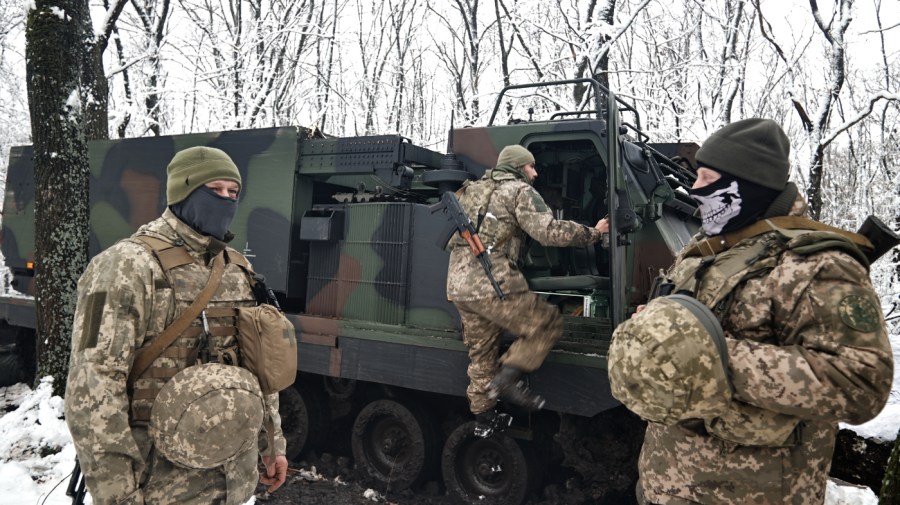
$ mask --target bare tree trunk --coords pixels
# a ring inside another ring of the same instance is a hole
[[[722,103],[720,111],[720,124],[727,124],[731,122],[733,101],[739,89],[742,73],[740,68],[746,66],[746,57],[742,65],[738,57],[738,43],[740,32],[740,27],[743,16],[744,1],[738,1],[733,3],[729,2],[726,5],[726,41],[723,47],[718,79],[718,86],[714,97],[714,103],[720,99]]]
[[[125,66],[126,64],[123,45],[118,35],[117,30],[113,30],[115,35],[114,40],[118,64],[122,68],[121,72],[122,76],[125,99],[128,110],[124,112],[123,116],[116,127],[116,133],[118,138],[125,138],[128,127],[131,121],[131,114],[130,110],[133,106],[133,99],[129,71]]]
[[[476,121],[481,114],[478,81],[481,74],[481,36],[478,31],[478,4],[480,0],[453,0],[453,4],[463,24],[463,35],[455,34],[453,36],[462,48],[462,63],[458,65],[454,62],[455,69],[454,73],[457,96],[458,108],[463,114],[466,123],[470,124]],[[445,59],[449,59],[449,53],[445,52]]]
[[[149,120],[148,129],[156,136],[161,135],[160,114],[160,94],[159,90],[162,71],[160,59],[160,52],[166,24],[169,14],[170,0],[148,0],[142,3],[138,0],[130,0],[141,22],[144,32],[148,63],[149,74],[146,78],[147,93],[144,98],[144,104],[146,116]]]
[[[77,282],[87,263],[88,245],[88,201],[89,169],[81,106],[81,88],[83,64],[86,58],[90,41],[91,25],[88,2],[84,0],[36,0],[33,9],[28,12],[26,34],[27,82],[34,151],[35,185],[35,250],[35,296],[38,338],[38,378],[49,375],[54,378],[54,394],[63,395],[66,382]]]
[[[87,140],[109,139],[108,122],[109,88],[104,66],[103,57],[116,22],[127,0],[113,0],[112,4],[108,6],[106,17],[96,38],[92,37],[93,29],[90,19],[90,10],[85,14],[87,18],[86,33],[86,52],[81,71],[81,81],[83,105],[84,134]]]
[[[506,87],[510,85],[509,56],[512,50],[513,42],[512,38],[508,44],[507,43],[504,36],[503,21],[500,10],[500,0],[494,0],[495,11],[498,36],[498,40],[500,55],[501,73],[503,81],[503,86]],[[508,102],[508,113],[511,109],[512,105]]]
[[[241,117],[244,106],[242,93],[243,85],[243,68],[240,50],[243,43],[242,37],[243,31],[242,0],[233,0],[229,1],[232,24],[232,88],[233,110],[235,123],[233,127],[238,128],[242,127]]]
[[[577,65],[575,77],[580,78],[590,77],[591,62],[587,54],[583,54]],[[580,104],[584,102],[586,94],[589,88],[587,85],[581,84],[573,87],[573,98],[575,104]],[[590,0],[587,5],[585,16],[585,25],[590,26],[593,22],[594,12],[597,5],[597,0]],[[614,14],[614,7],[608,11]],[[613,3],[616,0],[608,0]],[[573,48],[573,53],[576,51]]]
[[[883,99],[889,102],[897,102],[897,94],[885,91],[877,92],[870,95],[868,108],[854,113],[841,125],[828,131],[832,115],[846,78],[846,70],[845,37],[852,19],[852,10],[853,0],[836,0],[835,9],[827,23],[820,12],[816,0],[809,0],[812,17],[827,42],[826,67],[826,90],[818,98],[818,103],[812,115],[808,114],[799,96],[791,93],[790,98],[810,141],[809,176],[807,192],[811,216],[816,219],[820,218],[823,206],[822,186],[825,168],[825,154],[828,147],[840,134],[866,117],[872,112],[875,103]],[[796,81],[797,77],[793,69],[795,62],[789,61],[785,53],[774,39],[763,16],[758,1],[754,4],[758,12],[761,32],[774,48],[777,55],[783,62],[792,81]]]
[[[89,140],[108,139],[108,82],[104,72],[103,54],[96,45],[89,43],[89,48],[86,56],[83,61],[82,75],[84,80],[82,84],[85,95],[90,98],[85,100],[83,114],[85,137]]]
[[[609,72],[609,52],[608,45],[611,41],[611,36],[607,35],[602,38],[599,42],[604,45],[607,45],[607,49],[601,51],[600,58],[596,61],[591,70],[591,76],[607,89],[610,89]],[[615,16],[616,0],[608,0],[605,4],[601,5],[597,17],[610,26],[614,23]]]

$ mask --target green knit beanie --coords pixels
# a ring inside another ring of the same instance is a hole
[[[500,152],[497,163],[497,167],[508,167],[517,169],[522,166],[534,162],[535,158],[530,151],[521,145],[513,144],[506,147]]]
[[[230,157],[223,150],[202,146],[185,149],[176,153],[167,168],[167,205],[173,205],[183,200],[197,188],[214,180],[227,180],[237,182],[240,187],[242,183],[240,172]]]
[[[700,166],[705,166],[760,185],[769,188],[780,191],[784,189],[788,180],[790,165],[789,155],[790,143],[785,133],[777,123],[768,119],[752,118],[735,122],[725,126],[711,135],[703,144],[695,156]]]

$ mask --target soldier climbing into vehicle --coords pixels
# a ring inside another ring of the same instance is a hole
[[[476,220],[476,229],[490,257],[495,277],[505,295],[503,299],[497,296],[482,267],[463,239],[456,236],[450,243],[451,253],[448,271],[447,295],[459,311],[463,329],[463,340],[468,349],[469,358],[467,395],[471,411],[476,417],[476,435],[489,436],[502,424],[508,425],[510,419],[495,409],[498,398],[532,411],[541,409],[546,402],[543,398],[531,392],[522,379],[523,374],[535,372],[564,331],[562,318],[557,308],[530,291],[520,265],[527,236],[546,246],[584,246],[596,243],[609,228],[604,218],[593,227],[555,218],[551,210],[531,184],[538,175],[533,154],[521,145],[509,145],[500,152],[496,166],[477,181],[467,181],[457,193],[465,213]],[[504,331],[516,334],[516,339],[500,357],[500,338]]]

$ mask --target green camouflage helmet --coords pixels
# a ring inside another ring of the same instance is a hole
[[[262,426],[264,414],[264,400],[256,378],[248,371],[240,367],[211,363],[186,368],[177,374],[163,386],[152,407],[149,431],[155,445],[162,455],[175,464],[192,469],[210,469],[226,464],[247,451],[257,449],[257,436]]]
[[[669,425],[687,419],[696,418],[707,419],[716,417],[725,412],[732,400],[733,388],[728,373],[727,350],[723,332],[718,321],[709,309],[694,298],[682,295],[672,295],[654,299],[635,317],[626,321],[615,330],[608,355],[609,378],[613,396],[644,419]]]

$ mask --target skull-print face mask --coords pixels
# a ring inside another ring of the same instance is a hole
[[[702,218],[702,225],[705,232],[709,235],[716,235],[722,232],[727,223],[732,219],[739,215],[742,208],[743,201],[739,192],[738,180],[729,178],[728,182],[724,176],[718,180],[702,188],[694,189],[690,191],[691,196],[697,201]]]
[[[723,172],[720,179],[704,187],[690,190],[690,195],[697,201],[702,218],[702,226],[705,234],[711,236],[739,229],[756,221],[771,204],[779,192],[744,180],[735,178]]]

